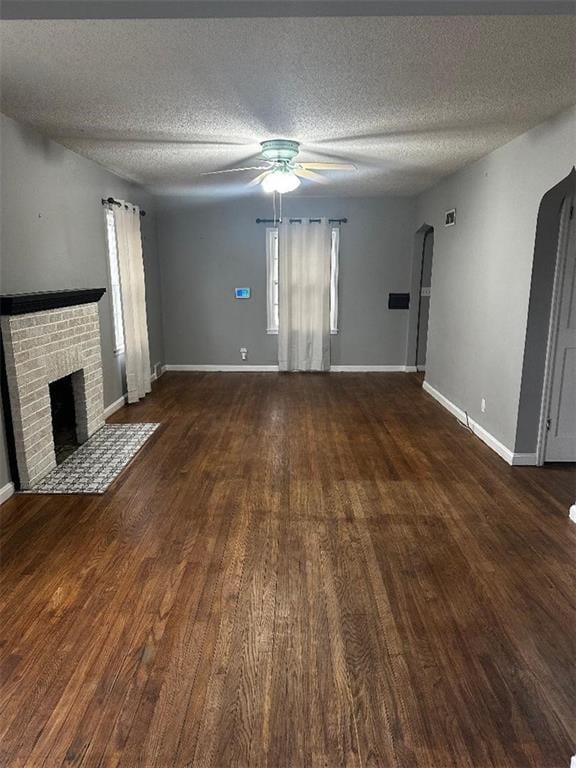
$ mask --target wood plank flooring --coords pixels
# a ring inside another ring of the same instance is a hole
[[[1,617],[0,766],[112,766],[157,768],[339,768],[567,768],[576,747],[576,527],[566,516],[576,490],[574,467],[510,468],[421,390],[418,376],[401,374],[170,374],[163,376],[146,402],[117,412],[115,421],[161,421],[160,429],[108,493],[100,497],[17,496],[1,507],[2,611]]]

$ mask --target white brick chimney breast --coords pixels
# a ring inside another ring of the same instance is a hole
[[[98,306],[95,302],[23,314],[5,315],[1,319],[7,378],[15,449],[21,489],[30,489],[45,475],[56,466],[49,384],[71,374],[74,396],[78,443],[84,442],[104,424],[104,411],[101,348]]]

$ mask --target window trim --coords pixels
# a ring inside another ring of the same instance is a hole
[[[110,290],[110,304],[112,320],[113,338],[113,353],[118,356],[125,353],[125,340],[119,260],[116,223],[114,217],[114,212],[108,207],[104,207],[105,215],[108,275]]]

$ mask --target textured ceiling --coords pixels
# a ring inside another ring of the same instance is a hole
[[[575,102],[574,82],[576,55],[575,19],[567,16],[215,19],[91,21],[5,21],[0,23],[0,111],[37,127],[61,143],[119,173],[159,191],[186,193],[198,197],[244,195],[250,173],[200,178],[199,172],[254,163],[262,139],[278,137],[294,138],[304,143],[300,159],[349,159],[358,165],[356,173],[330,172],[330,186],[304,184],[299,194],[344,195],[414,194]]]

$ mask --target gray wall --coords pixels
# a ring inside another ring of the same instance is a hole
[[[142,223],[151,354],[152,362],[164,362],[161,318],[160,285],[157,259],[155,215],[152,199],[136,186],[117,177],[96,164],[81,157],[7,117],[0,116],[0,291],[10,293],[82,287],[109,287],[105,227],[101,198],[110,196],[124,198],[142,206],[148,212]],[[123,394],[122,359],[113,354],[113,326],[108,292],[100,301],[100,312],[104,374],[104,397],[107,406]],[[0,488],[9,480],[5,459],[4,431],[0,435]]]
[[[434,258],[427,358],[427,381],[511,450],[515,447],[537,217],[542,196],[569,173],[576,157],[576,109],[571,109],[537,127],[442,182],[420,197],[414,230],[426,223],[435,227]],[[445,228],[443,224],[444,211],[455,207],[457,211],[456,226]],[[481,397],[486,397],[487,411],[480,413]]]
[[[158,232],[161,256],[166,362],[170,364],[242,364],[239,348],[248,347],[248,364],[277,364],[277,337],[266,335],[266,298],[265,225],[255,223],[256,217],[269,218],[272,214],[271,198],[263,195],[257,199],[199,207],[178,198],[159,199]],[[332,365],[405,365],[408,312],[387,310],[387,293],[408,291],[410,287],[414,210],[412,200],[399,198],[357,199],[300,198],[287,196],[284,202],[284,216],[347,217],[349,222],[342,226],[340,255],[339,334],[332,337]],[[234,300],[234,287],[252,287],[251,300]]]

